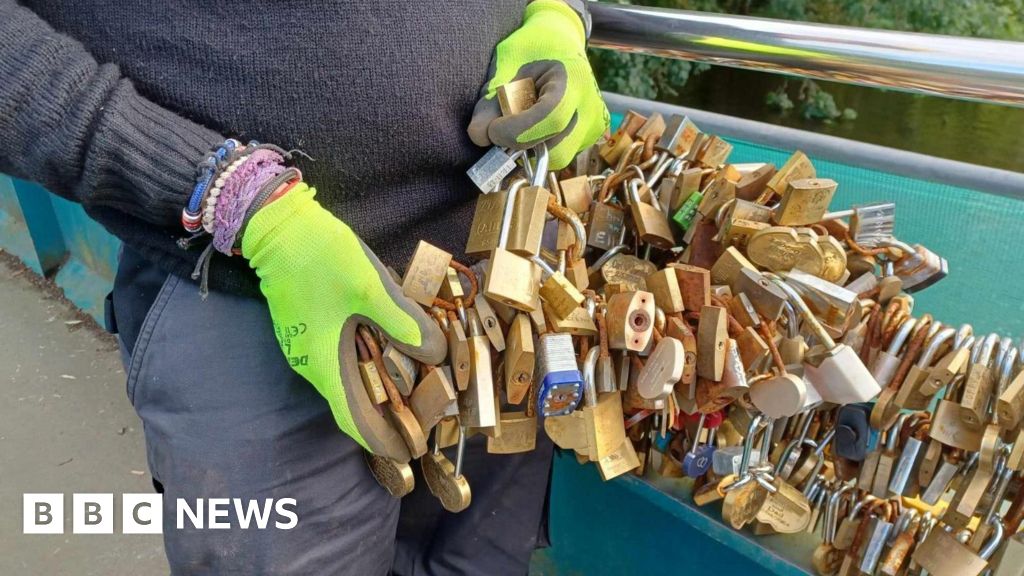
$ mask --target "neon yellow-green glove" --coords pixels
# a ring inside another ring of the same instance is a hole
[[[378,326],[398,349],[416,359],[431,364],[441,364],[447,352],[447,343],[439,327],[413,300],[406,298],[379,260],[355,234],[314,199],[315,190],[301,182],[287,194],[256,212],[243,233],[242,252],[260,278],[260,287],[267,300],[279,343],[292,368],[306,379],[326,398],[340,429],[375,454],[407,462],[411,457],[404,440],[370,399],[359,375],[354,335],[359,324]]]
[[[582,150],[596,142],[609,126],[609,115],[585,53],[586,38],[583,24],[578,14],[561,0],[535,0],[527,6],[522,26],[497,45],[491,65],[490,79],[481,91],[482,95],[476,105],[468,131],[473,142],[481,146],[495,145],[523,150],[545,140],[549,149],[549,167],[553,170],[564,168]],[[523,112],[502,118],[496,96],[497,88],[505,83],[527,77],[533,78],[538,92],[537,103]]]

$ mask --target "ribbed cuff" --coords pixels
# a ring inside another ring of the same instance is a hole
[[[224,137],[140,97],[130,83],[121,82],[108,101],[108,108],[98,122],[94,146],[88,157],[84,182],[92,183],[93,188],[85,197],[89,204],[107,206],[159,225],[173,225],[180,221],[181,212],[195,184],[197,165],[207,152],[224,142]]]

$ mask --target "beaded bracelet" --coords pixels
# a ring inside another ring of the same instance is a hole
[[[183,209],[181,219],[183,227],[190,232],[198,232],[201,228],[202,215],[201,210],[202,202],[219,171],[223,169],[224,165],[237,149],[243,147],[237,139],[228,138],[222,145],[212,152],[206,155],[197,167],[196,182],[187,204]]]

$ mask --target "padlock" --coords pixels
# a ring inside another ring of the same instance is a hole
[[[871,372],[878,384],[884,388],[889,385],[901,361],[900,351],[908,340],[917,325],[917,319],[909,318],[902,324],[890,343],[888,348],[878,353],[871,368]]]
[[[845,344],[836,344],[829,334],[825,331],[796,291],[775,275],[768,275],[770,279],[787,294],[789,301],[804,319],[804,324],[814,332],[820,343],[817,354],[808,353],[804,363],[805,372],[804,377],[813,386],[824,401],[842,405],[869,400],[880,392],[880,387],[854,350]],[[816,363],[810,360],[812,356],[816,357]]]
[[[857,244],[863,247],[870,248],[878,246],[881,242],[889,240],[893,237],[895,214],[895,203],[889,202],[881,202],[861,205],[854,205],[851,209],[827,213],[820,220],[829,221],[848,217],[850,221],[848,232]]]
[[[469,324],[469,333],[467,338],[470,358],[470,376],[468,388],[458,396],[461,425],[476,428],[485,428],[497,426],[497,410],[495,401],[489,340],[482,330],[476,310],[470,309],[467,313]]]
[[[870,535],[860,562],[859,568],[861,573],[870,574],[874,573],[893,528],[892,518],[880,515],[875,519],[874,524],[870,529]]]
[[[637,390],[642,397],[649,400],[659,400],[667,398],[682,377],[686,357],[683,345],[680,341],[670,337],[662,337],[657,343],[644,365],[637,376]]]
[[[672,215],[672,220],[685,232],[691,230],[694,224],[701,216],[698,209],[704,198],[704,194],[700,191],[693,191],[682,202]]]
[[[535,355],[533,334],[529,318],[525,314],[519,313],[514,318],[508,333],[504,366],[505,386],[508,404],[516,405],[520,404],[532,385],[535,366]]]
[[[456,393],[451,381],[450,368],[446,366],[428,368],[427,373],[412,392],[409,404],[423,430],[429,431],[434,428],[447,413],[449,409],[457,400]]]
[[[869,427],[868,418],[870,411],[870,406],[863,404],[847,404],[839,408],[835,428],[836,432],[833,446],[836,454],[841,457],[852,461],[859,462],[863,461],[867,454],[867,450],[871,432]]]
[[[912,251],[907,252],[898,260],[894,264],[894,273],[901,278],[904,292],[913,293],[929,287],[944,278],[948,275],[948,262],[922,245],[918,244],[911,247]],[[884,245],[893,245],[892,240],[880,243]],[[898,246],[907,249],[906,245]]]
[[[772,177],[765,186],[768,190],[776,195],[781,196],[785,191],[790,181],[795,180],[814,178],[817,176],[813,165],[805,154],[800,151],[796,151],[787,161]]]
[[[700,437],[704,427],[707,415],[701,412],[698,422],[697,427],[692,437],[691,446],[685,456],[682,464],[685,475],[692,478],[696,478],[704,475],[711,467],[715,451],[714,442],[714,429],[708,429],[708,441],[702,446],[700,442]]]
[[[539,254],[550,194],[543,186],[537,184],[521,188],[514,195],[513,211],[506,249],[525,258]]]
[[[533,451],[536,447],[537,419],[535,415],[529,415],[524,411],[517,411],[513,412],[502,412],[499,417],[501,433],[496,436],[487,436],[487,452],[491,454],[515,454]]]
[[[987,411],[990,399],[993,394],[994,374],[992,363],[994,350],[999,341],[999,336],[995,334],[990,334],[982,340],[976,342],[971,361],[968,365],[960,405],[960,417],[968,426],[979,427],[987,423],[988,419]]]
[[[579,309],[584,300],[583,294],[560,272],[551,267],[539,257],[534,256],[530,259],[541,269],[544,280],[539,290],[539,295],[543,301],[546,310],[550,310],[556,319],[563,320],[569,317],[575,310]]]
[[[612,349],[640,352],[646,348],[653,335],[655,311],[654,296],[649,292],[639,291],[616,294],[608,298],[605,315],[607,327],[609,346]]]
[[[819,178],[789,180],[780,202],[774,213],[774,220],[776,224],[786,226],[800,226],[812,224],[819,222],[825,214],[836,190],[838,184],[831,179]]]
[[[379,456],[364,450],[364,457],[368,467],[378,484],[386,489],[393,498],[401,498],[412,492],[415,487],[414,473],[408,462],[401,462],[385,457]]]
[[[507,195],[498,246],[491,253],[483,290],[484,295],[492,300],[522,311],[531,312],[535,310],[538,299],[538,288],[540,281],[540,269],[532,262],[506,249],[512,218],[513,207],[517,193],[517,188],[511,188]]]
[[[454,465],[441,453],[436,435],[433,451],[424,456],[420,461],[424,479],[430,491],[441,503],[443,508],[449,512],[458,513],[469,507],[472,499],[471,490],[467,479],[462,473],[462,467],[465,450],[466,431],[464,426],[459,423],[456,461]]]
[[[621,394],[617,391],[598,395],[595,385],[595,373],[599,349],[592,348],[585,359],[582,372],[583,376],[583,408],[577,411],[582,412],[584,425],[586,432],[586,454],[591,460],[599,462],[615,453],[627,439],[622,417],[622,405]]]
[[[452,258],[451,254],[424,241],[420,241],[413,256],[402,282],[403,294],[425,306],[432,306],[445,279],[448,268]]]
[[[383,354],[383,362],[386,370],[398,389],[400,394],[408,397],[412,392],[417,376],[417,363],[411,358],[402,353],[395,348],[393,344],[389,342],[385,347]]]
[[[670,154],[677,157],[685,156],[689,151],[695,141],[697,136],[700,132],[699,128],[690,120],[687,117],[676,114],[672,114],[669,118],[658,144],[659,147],[665,150]]]
[[[941,328],[940,324],[936,323],[941,329],[934,334],[929,339],[916,363],[910,368],[899,389],[893,403],[897,407],[901,409],[918,410],[926,409],[931,400],[932,395],[937,391],[926,387],[929,377],[929,369],[940,349],[951,341],[955,333],[954,328]]]
[[[685,307],[681,290],[676,272],[670,268],[665,268],[654,273],[646,278],[646,287],[653,295],[655,304],[665,312],[671,314],[684,311]]]
[[[711,275],[710,270],[702,267],[678,263],[671,263],[667,266],[675,271],[680,288],[685,309],[692,311],[699,311],[704,306],[711,305]]]
[[[700,309],[700,319],[697,332],[697,372],[700,377],[717,382],[721,380],[724,372],[727,352],[726,348],[728,337],[727,331],[728,323],[726,309],[716,306],[705,306]]]
[[[503,148],[493,146],[476,163],[467,170],[467,174],[471,180],[484,195],[494,192],[499,188],[502,180],[516,168],[516,159],[523,156],[522,151],[511,154]]]
[[[640,178],[633,178],[626,185],[629,192],[630,210],[638,235],[642,242],[663,250],[670,249],[676,244],[665,214],[658,208],[641,200],[639,188],[644,184]]]
[[[710,271],[712,284],[723,284],[728,286],[736,292],[735,287],[736,281],[741,271],[745,270],[756,271],[756,267],[735,247],[730,247],[725,250],[712,267]]]
[[[733,287],[734,294],[745,294],[756,312],[770,322],[776,320],[783,312],[788,296],[762,273],[755,270],[741,269],[737,275]]]
[[[1002,539],[1003,533],[1002,525],[998,518],[994,518],[993,536],[980,553],[976,553],[960,541],[951,533],[941,529],[933,529],[928,536],[913,553],[913,559],[933,576],[980,576],[988,565],[988,560],[995,552]]]
[[[576,363],[572,338],[570,334],[547,333],[540,336],[538,346],[536,368],[534,382],[538,385],[536,410],[546,417],[569,414],[575,410],[580,400],[583,382],[581,374]]]
[[[736,183],[736,199],[741,200],[753,202],[760,196],[768,183],[776,173],[776,168],[774,164],[768,163],[757,163],[753,164],[738,164],[734,166],[740,171],[741,177]]]
[[[527,77],[511,81],[498,87],[496,93],[502,116],[511,116],[525,111],[537,103],[537,92],[533,77]]]
[[[780,274],[790,286],[797,291],[813,313],[836,338],[843,334],[850,324],[856,321],[860,307],[858,295],[854,292],[810,274],[794,268],[794,270]]]
[[[587,245],[600,250],[608,250],[620,243],[625,230],[625,211],[620,207],[600,202],[593,202],[589,211]]]

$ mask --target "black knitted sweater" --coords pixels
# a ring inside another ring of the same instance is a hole
[[[402,268],[419,238],[461,255],[476,192],[464,172],[483,152],[468,140],[465,131],[495,45],[520,24],[526,0],[245,0],[25,0],[0,0],[0,172],[39,182],[57,194],[81,203],[89,214],[133,248],[171,273],[190,274],[201,248],[185,251],[175,244],[182,235],[179,216],[195,181],[195,166],[206,152],[229,136],[278,144],[286,149],[301,149],[313,159],[295,159],[307,182],[317,188],[320,202],[352,227],[386,263]],[[210,288],[258,295],[256,278],[244,260],[217,255],[211,267]]]

